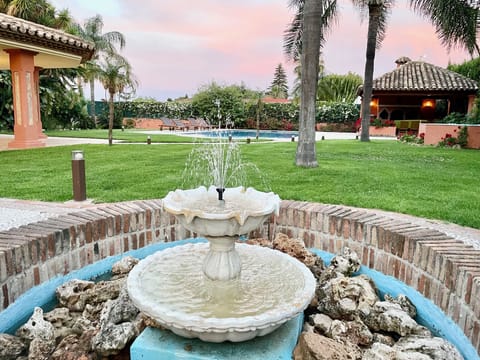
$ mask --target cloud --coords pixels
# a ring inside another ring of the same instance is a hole
[[[81,21],[98,13],[104,18],[104,31],[121,31],[126,37],[127,43],[124,54],[131,63],[140,83],[138,94],[142,96],[153,96],[161,100],[168,94],[193,94],[199,86],[214,81],[227,84],[243,82],[252,89],[264,90],[271,84],[275,67],[281,62],[286,69],[289,82],[293,83],[293,64],[287,62],[283,52],[283,33],[295,12],[288,7],[288,0],[245,0],[241,1],[225,0],[183,0],[169,1],[147,0],[52,0],[57,8],[69,8],[74,16]],[[448,53],[437,39],[433,28],[425,19],[415,15],[405,4],[398,2],[390,17],[385,40],[382,47],[376,52],[375,77],[395,68],[394,61],[401,56],[408,56],[415,60],[422,59],[437,65],[446,66],[449,60],[460,63],[469,55],[458,49]],[[364,70],[367,23],[361,21],[358,11],[352,7],[350,0],[339,0],[339,20],[327,36],[327,42],[322,50],[326,69],[332,73],[344,74],[350,71],[363,75]]]

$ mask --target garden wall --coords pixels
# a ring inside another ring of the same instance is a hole
[[[369,129],[369,135],[372,136],[391,137],[396,137],[396,128],[395,126],[391,126],[381,127],[370,126]]]
[[[421,123],[419,126],[418,134],[425,133],[424,144],[429,145],[436,145],[444,138],[446,134],[451,134],[453,137],[457,137],[460,130],[463,126],[467,126],[468,136],[467,147],[474,149],[480,149],[480,125],[447,124]]]
[[[134,118],[136,119],[130,118],[124,118],[122,122],[123,125],[126,125],[127,120],[133,120],[134,124],[134,128],[138,129],[155,130],[161,130],[163,126],[163,122],[161,119],[141,118]]]
[[[332,253],[339,253],[346,245],[358,253],[364,265],[396,278],[414,288],[431,300],[456,322],[479,352],[480,345],[480,252],[462,242],[437,231],[423,228],[407,221],[394,219],[371,210],[304,202],[282,201],[279,218],[267,223],[249,237],[273,237],[276,232],[283,232],[290,236],[303,239],[308,247],[313,247]],[[34,286],[107,257],[142,247],[155,242],[168,242],[195,236],[178,225],[173,217],[163,212],[161,200],[149,200],[100,205],[96,208],[73,213],[0,233],[0,310],[4,309],[26,291]]]

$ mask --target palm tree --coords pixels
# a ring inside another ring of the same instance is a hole
[[[336,1],[332,0],[291,0],[290,5],[298,8],[293,22],[285,34],[285,43],[284,48],[286,52],[292,59],[296,60],[300,54],[301,66],[300,114],[299,123],[299,140],[297,145],[296,158],[296,165],[307,167],[317,167],[315,133],[316,103],[316,95],[319,71],[320,53],[321,44],[324,42],[324,32],[329,26],[336,13]]]
[[[30,0],[0,0],[0,12],[50,27],[69,31],[73,23],[73,20],[68,10],[66,9],[57,12],[55,8],[46,0],[38,0],[34,1]]]
[[[301,61],[302,72],[300,113],[299,130],[299,140],[296,153],[296,164],[300,166],[311,167],[317,167],[318,165],[316,158],[315,124],[316,114],[316,94],[318,79],[320,49],[322,36],[321,25],[318,24],[322,14],[322,1],[316,0],[305,0],[303,8],[303,27]]]
[[[360,140],[363,141],[369,141],[370,109],[370,105],[372,94],[373,83],[374,61],[376,49],[381,43],[384,37],[386,29],[386,18],[390,9],[393,5],[393,0],[354,0],[352,1],[362,9],[368,8],[368,25],[367,36],[366,59],[364,70],[364,77],[361,119],[362,117]]]
[[[410,0],[410,7],[415,11],[428,18],[436,28],[437,33],[443,44],[449,47],[457,45],[464,47],[471,52],[477,51],[476,38],[477,22],[480,18],[477,6],[472,6],[464,0],[451,0],[447,1],[433,0]],[[373,68],[376,47],[382,43],[388,13],[393,8],[394,0],[351,0],[363,10],[369,10],[369,25],[367,41],[363,102],[362,107],[362,122],[366,124],[362,128],[361,141],[369,141],[368,129],[369,113],[373,80]],[[286,32],[284,39],[284,47],[287,54],[294,58],[300,53],[303,33],[309,31],[320,31],[329,25],[329,20],[335,16],[336,6],[336,0],[324,0],[324,10],[319,19],[317,27],[301,27],[306,18],[301,16],[304,7],[308,0],[291,0],[291,4],[298,7],[298,12]],[[307,127],[306,131],[313,131],[311,127]],[[302,116],[299,121],[302,122]]]
[[[91,60],[84,66],[88,69],[85,72],[86,76],[84,79],[90,83],[90,90],[91,116],[96,125],[95,102],[95,86],[96,72],[98,68],[98,64],[102,59],[102,57],[108,56],[114,54],[118,54],[116,47],[117,44],[121,50],[125,45],[125,39],[123,34],[117,31],[102,33],[104,24],[101,15],[97,15],[86,20],[82,28],[79,24],[77,27],[77,32],[79,36],[88,41],[94,43],[95,48],[95,52]]]
[[[291,94],[294,102],[298,103],[299,102],[301,87],[301,65],[299,61],[295,61],[296,65],[293,70],[295,77]],[[321,81],[325,76],[325,71],[324,62],[322,58],[320,56],[319,65],[319,70],[318,79],[319,85]]]
[[[40,20],[46,17],[44,16],[49,13],[53,8],[51,4],[44,0],[30,1],[32,0],[10,0],[7,5],[7,14],[21,18],[27,20],[43,24],[45,23]],[[2,1],[6,4],[8,1]]]
[[[109,122],[108,137],[109,145],[112,145],[113,141],[112,131],[113,129],[114,115],[114,98],[116,93],[120,95],[130,90],[134,92],[138,84],[134,76],[131,71],[131,67],[127,60],[117,55],[108,59],[108,62],[101,63],[97,76],[107,91],[109,95]]]
[[[438,1],[434,0],[410,0],[410,7],[415,11],[428,18],[435,27],[438,35],[443,44],[449,48],[457,45],[465,48],[471,53],[478,50],[476,40],[477,20],[479,16],[478,10],[463,0]],[[387,18],[394,5],[395,0],[353,0],[353,3],[363,10],[368,9],[368,28],[362,104],[362,128],[360,136],[360,141],[369,141],[370,104],[372,95],[374,64],[376,50],[381,44],[384,38],[386,29]]]

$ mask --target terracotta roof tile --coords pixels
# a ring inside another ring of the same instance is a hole
[[[376,91],[466,91],[478,91],[478,86],[477,82],[471,79],[452,71],[421,61],[409,61],[394,70],[378,78],[373,80],[373,90]]]
[[[0,38],[38,45],[48,48],[63,51],[70,53],[81,55],[83,60],[89,60],[93,54],[94,45],[78,37],[56,29],[51,28],[15,17],[0,13]]]

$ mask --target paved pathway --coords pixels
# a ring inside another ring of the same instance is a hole
[[[60,146],[82,144],[108,144],[108,140],[106,139],[77,138],[53,137],[48,137],[46,140],[46,147],[56,146]],[[0,151],[8,150],[8,143],[14,139],[13,135],[0,134]]]

